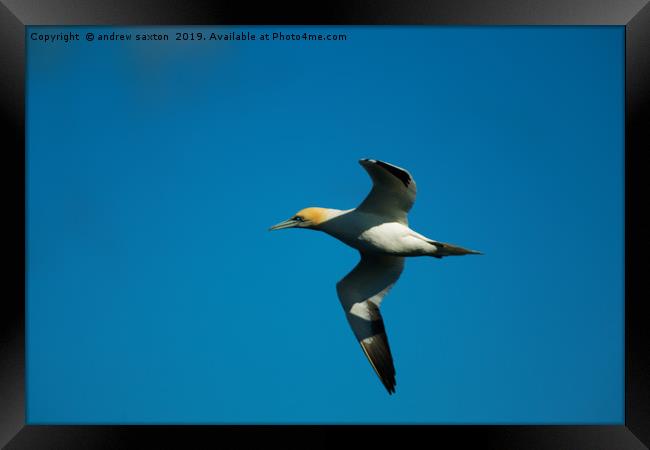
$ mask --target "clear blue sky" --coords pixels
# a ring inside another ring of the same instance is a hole
[[[86,42],[84,34],[99,28],[28,28],[27,90],[27,420],[34,423],[624,423],[623,295],[624,27],[417,27],[293,28],[282,31],[348,32],[345,42]],[[306,205],[352,209],[368,192],[371,182],[356,160],[365,157],[381,159],[409,169],[417,182],[419,195],[410,216],[412,226],[426,236],[486,252],[482,257],[412,259],[382,307],[397,371],[397,395],[388,396],[354,339],[336,296],[335,283],[357,263],[357,252],[323,234],[301,230],[266,231]],[[81,33],[81,42],[48,43],[30,40],[30,33],[72,31]],[[150,32],[156,28],[122,29],[126,32]],[[281,28],[242,28],[257,33]],[[200,27],[159,31],[206,31]]]

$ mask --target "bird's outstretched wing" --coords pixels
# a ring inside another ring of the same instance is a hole
[[[409,172],[402,168],[381,161],[369,159],[363,159],[359,162],[369,174],[373,182],[373,186],[369,194],[359,206],[357,210],[373,213],[396,221],[408,225],[407,214],[414,204],[416,193],[416,184]]]
[[[353,331],[364,352],[389,394],[395,393],[395,371],[392,357],[382,318],[379,309],[381,301],[399,278],[404,267],[404,258],[385,255],[373,255],[361,252],[361,260],[350,273],[337,283],[337,293]]]

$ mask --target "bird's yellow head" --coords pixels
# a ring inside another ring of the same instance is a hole
[[[275,225],[268,230],[275,230],[287,228],[315,228],[322,223],[327,220],[328,216],[326,208],[313,207],[309,207],[299,211],[289,219]]]

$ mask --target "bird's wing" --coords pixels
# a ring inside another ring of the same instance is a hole
[[[361,260],[350,273],[337,283],[337,293],[353,331],[364,352],[381,381],[390,394],[395,392],[395,371],[392,357],[382,318],[379,309],[381,301],[401,275],[405,258],[385,255],[372,255],[361,252]]]
[[[363,159],[359,162],[369,174],[373,183],[371,191],[357,209],[363,211],[377,214],[407,225],[407,214],[414,204],[416,193],[416,184],[409,172],[402,168],[381,161],[369,159]]]

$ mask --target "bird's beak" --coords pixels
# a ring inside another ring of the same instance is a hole
[[[296,220],[292,219],[288,219],[269,228],[269,231],[277,230],[287,228],[296,227],[299,222]]]

